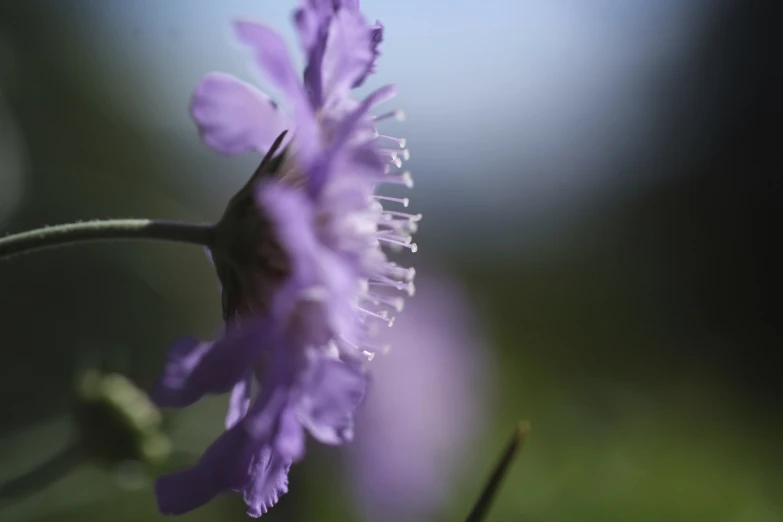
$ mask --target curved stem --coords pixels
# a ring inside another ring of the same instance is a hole
[[[42,249],[71,244],[90,241],[132,239],[144,239],[186,243],[205,246],[211,246],[215,228],[211,225],[141,219],[113,219],[111,220],[97,220],[65,224],[45,227],[0,238],[0,260],[20,254]]]
[[[72,442],[39,466],[11,480],[0,485],[0,507],[5,507],[9,504],[19,501],[47,487],[63,477],[87,460],[87,455],[79,442]]]

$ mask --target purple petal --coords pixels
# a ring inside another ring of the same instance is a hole
[[[375,26],[370,27],[370,48],[372,55],[372,59],[367,63],[363,72],[353,83],[352,88],[356,88],[362,85],[369,75],[375,72],[377,59],[380,55],[380,51],[378,49],[383,40],[383,32],[384,28],[380,21],[376,20]],[[358,0],[356,0],[356,7],[358,10]]]
[[[319,45],[319,41],[325,32],[324,30],[332,13],[331,6],[321,5],[325,2],[319,2],[306,2],[306,6],[295,10],[294,15],[294,23],[302,46],[306,54],[309,56],[315,46]]]
[[[261,392],[250,408],[243,422],[244,427],[255,440],[272,441],[275,437],[281,415],[290,400],[292,387],[296,377],[297,351],[287,338],[278,337],[271,346],[270,356],[266,362],[263,374],[259,379],[262,384]]]
[[[160,476],[156,482],[155,491],[159,509],[163,514],[176,515],[185,513],[205,504],[221,492],[231,490],[239,490],[246,487],[251,477],[251,467],[253,459],[249,438],[240,425],[223,433],[206,451],[198,463],[192,468]]]
[[[190,113],[198,127],[200,136],[205,143],[219,153],[231,155],[253,150],[264,154],[279,135],[291,126],[288,119],[269,98],[254,87],[229,75],[218,73],[211,73],[203,78],[196,88],[191,100]]]
[[[195,467],[162,476],[157,480],[155,488],[159,509],[163,514],[172,515],[183,514],[207,503],[219,493],[232,490],[242,492],[248,507],[248,515],[257,517],[266,512],[287,491],[288,473],[291,463],[277,454],[269,443],[251,439],[240,423],[223,434],[209,447]]]
[[[303,82],[309,98],[311,106],[317,108],[322,108],[324,104],[323,77],[323,68],[322,68],[328,33],[328,26],[317,26],[315,35],[311,37],[313,41],[307,52],[307,61],[303,76]]]
[[[228,410],[225,422],[226,429],[230,429],[238,422],[245,417],[249,408],[251,397],[251,393],[253,378],[253,372],[250,370],[246,370],[245,375],[240,381],[235,384],[230,396]]]
[[[366,160],[375,154],[366,155],[367,150],[356,144],[356,141],[363,139],[369,134],[374,133],[374,128],[366,115],[372,107],[389,99],[396,94],[396,88],[391,84],[378,89],[369,95],[350,112],[333,126],[332,137],[328,150],[321,154],[308,171],[308,188],[311,198],[318,198],[331,172],[339,170],[345,172],[344,166],[338,169],[335,164],[342,160],[346,160],[345,153],[353,154],[354,150],[346,150],[346,143],[352,143],[360,152],[359,156],[353,158],[354,162],[361,163],[364,168],[370,165]],[[382,165],[375,161],[374,169],[381,173]]]
[[[305,165],[309,163],[318,151],[320,140],[318,127],[313,109],[310,104],[306,93],[293,66],[283,39],[273,30],[263,25],[247,21],[237,21],[234,25],[236,34],[240,42],[250,47],[257,63],[275,85],[286,95],[290,102],[295,124],[297,157]]]
[[[301,44],[306,54],[314,44],[317,38],[318,25],[313,13],[309,10],[304,8],[299,8],[294,11],[293,19],[295,27]]]
[[[249,484],[242,489],[245,502],[248,506],[247,515],[256,518],[266,513],[272,506],[276,504],[281,496],[288,492],[288,474],[291,464],[291,460],[285,460],[268,445],[264,445],[254,455],[251,471]]]
[[[352,87],[366,72],[370,68],[374,57],[371,40],[371,32],[365,20],[359,11],[341,9],[332,17],[322,63],[322,83],[324,95],[324,106],[328,107],[347,96]]]
[[[192,337],[184,337],[175,341],[169,348],[163,374],[150,395],[154,402],[159,406],[183,407],[197,401],[203,395],[195,392],[189,384],[191,377],[203,358],[212,348],[212,342],[202,342]]]
[[[357,368],[337,360],[320,356],[313,364],[297,408],[300,421],[316,439],[323,443],[335,445],[344,443],[353,439],[353,414],[364,397],[367,386],[367,376]]]
[[[162,377],[151,395],[158,406],[169,407],[184,407],[192,404],[207,394],[224,393],[228,391],[245,376],[246,370],[254,365],[269,336],[269,326],[265,323],[258,323],[226,332],[222,338],[212,343],[200,343],[191,337],[177,341],[170,349]]]
[[[291,408],[285,408],[280,416],[278,430],[275,442],[275,450],[284,458],[295,462],[301,460],[305,451],[305,433],[296,415],[295,411]]]
[[[300,334],[306,344],[323,344],[338,334],[350,336],[356,326],[355,313],[351,303],[358,289],[356,277],[352,267],[341,257],[321,243],[316,236],[312,204],[301,191],[273,183],[258,186],[257,203],[274,226],[278,238],[291,259],[292,274],[288,281],[277,293],[273,306],[278,317],[289,317],[298,322]]]
[[[343,146],[348,139],[352,137],[356,130],[361,128],[364,119],[371,108],[395,96],[396,94],[396,88],[392,85],[387,85],[376,90],[369,95],[349,114],[343,120],[339,126],[335,131],[330,145],[332,150],[335,151]]]

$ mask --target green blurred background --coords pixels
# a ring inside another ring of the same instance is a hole
[[[417,257],[462,282],[487,340],[486,422],[458,457],[459,471],[449,485],[450,499],[429,516],[434,520],[462,519],[518,418],[530,419],[534,430],[490,514],[489,521],[701,521],[771,522],[783,520],[783,466],[780,363],[780,257],[781,91],[780,32],[773,29],[773,2],[688,2],[688,25],[671,2],[594,3],[592,9],[624,38],[606,44],[640,49],[626,56],[600,55],[619,64],[610,79],[630,92],[603,105],[586,96],[582,110],[558,109],[573,100],[569,90],[534,118],[525,104],[552,70],[569,69],[586,85],[606,70],[580,64],[578,31],[596,20],[580,17],[587,3],[562,1],[538,21],[535,2],[465,7],[457,12],[424,7],[408,28],[379,1],[365,0],[368,16],[386,21],[392,75],[382,77],[415,91],[418,81],[406,78],[406,61],[420,75],[427,37],[458,54],[469,31],[492,32],[494,15],[519,16],[521,29],[554,23],[552,13],[571,14],[558,37],[524,38],[511,31],[488,44],[506,48],[505,64],[482,65],[490,54],[468,57],[462,73],[479,77],[484,89],[444,85],[444,91],[470,91],[452,107],[437,92],[421,90],[402,98],[410,120],[402,129],[414,149],[411,166],[422,189],[412,194],[415,207],[425,213]],[[243,184],[256,158],[222,159],[201,147],[187,120],[187,97],[199,76],[213,69],[244,70],[245,63],[229,47],[201,56],[205,42],[225,37],[224,20],[196,17],[215,8],[212,2],[35,1],[3,3],[0,7],[0,223],[4,234],[80,218],[141,217],[206,221],[217,219],[227,198]],[[0,264],[0,312],[3,328],[0,374],[0,483],[31,470],[69,445],[73,437],[74,378],[81,369],[97,365],[127,375],[143,388],[155,380],[168,342],[185,332],[209,338],[220,326],[219,288],[206,255],[189,246],[123,243],[79,246],[14,259]],[[149,475],[124,463],[80,465],[42,490],[19,498],[0,497],[0,521],[158,521]],[[360,520],[341,461],[341,449],[316,448],[291,474],[292,490],[266,519],[300,521]],[[225,400],[216,398],[172,417],[166,428],[183,463],[199,453],[220,430]],[[242,500],[227,495],[182,520],[244,520]],[[458,119],[475,146],[468,148],[437,125],[445,112]],[[234,2],[220,9],[266,20],[265,2]],[[551,119],[578,133],[561,138],[537,124]],[[621,28],[631,24],[656,28],[647,40]],[[268,8],[275,21],[284,20],[292,3]],[[524,74],[512,81],[503,72],[520,64]],[[450,25],[450,33],[433,34],[427,24]],[[500,108],[493,98],[500,88],[509,100]]]

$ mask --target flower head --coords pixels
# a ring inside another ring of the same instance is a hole
[[[380,183],[410,184],[410,174],[390,171],[402,165],[399,152],[378,146],[378,139],[397,139],[378,135],[370,110],[395,94],[392,86],[381,87],[360,102],[349,97],[352,87],[362,82],[374,66],[381,30],[366,23],[356,1],[308,0],[294,15],[308,63],[301,81],[280,36],[265,25],[244,21],[234,23],[237,39],[250,50],[255,62],[287,100],[290,114],[285,116],[272,101],[249,84],[215,72],[202,79],[192,99],[191,112],[204,142],[221,153],[233,154],[252,149],[266,154],[261,167],[231,202],[219,224],[212,254],[223,287],[225,327],[220,339],[206,344],[187,337],[173,346],[162,378],[153,395],[160,406],[185,407],[207,394],[231,392],[225,433],[209,448],[195,467],[160,478],[156,492],[163,513],[182,513],[203,504],[223,490],[242,491],[251,516],[261,516],[287,489],[287,471],[304,454],[305,432],[324,444],[341,444],[353,438],[353,415],[368,386],[362,360],[373,355],[372,335],[378,324],[393,324],[390,309],[401,309],[401,300],[388,291],[413,289],[413,271],[388,261],[383,246],[416,248],[410,237],[420,216],[382,209],[383,199],[407,205],[407,201],[373,195]],[[274,139],[285,151],[277,155]]]

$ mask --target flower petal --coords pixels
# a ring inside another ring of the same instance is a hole
[[[246,45],[250,48],[257,63],[275,85],[279,89],[286,95],[290,102],[295,124],[297,157],[306,166],[318,152],[320,140],[318,127],[313,109],[309,102],[307,94],[293,66],[285,43],[278,33],[266,26],[248,21],[235,21],[234,26],[235,32],[240,42]]]
[[[322,244],[316,236],[312,203],[301,191],[273,183],[268,183],[258,186],[257,203],[274,226],[277,237],[290,257],[292,273],[288,281],[277,293],[273,306],[277,317],[286,317],[297,322],[301,343],[314,345],[323,344],[338,334],[351,335],[355,324],[355,313],[351,303],[358,290],[357,278],[350,265],[338,255]]]
[[[228,410],[225,422],[226,429],[230,429],[238,422],[245,417],[249,408],[251,397],[251,393],[253,378],[253,374],[252,370],[247,370],[244,377],[240,381],[235,384],[230,396]]]
[[[150,395],[152,399],[158,406],[183,407],[197,401],[203,395],[195,392],[188,384],[189,380],[207,352],[212,349],[212,342],[202,342],[192,337],[184,337],[175,341],[169,348],[163,374]]]
[[[305,451],[305,433],[293,409],[289,407],[284,409],[280,416],[278,430],[275,441],[275,449],[284,458],[295,462],[301,460]]]
[[[353,414],[365,395],[367,384],[367,376],[357,368],[335,359],[319,356],[313,363],[298,406],[297,412],[301,423],[316,439],[323,443],[336,445],[349,441],[353,438]]]
[[[374,58],[370,30],[361,12],[357,10],[341,9],[335,13],[331,20],[322,63],[322,85],[324,96],[324,106],[328,107],[346,97],[353,86],[366,72],[370,68]]]
[[[252,150],[265,154],[273,142],[282,132],[291,126],[287,118],[269,98],[251,85],[229,75],[220,73],[211,73],[204,77],[195,89],[190,106],[190,113],[198,127],[201,138],[209,146],[221,154],[232,155]]]
[[[380,51],[378,49],[383,40],[383,32],[384,28],[380,21],[377,19],[375,25],[370,27],[370,49],[372,54],[372,58],[367,64],[363,72],[353,83],[352,88],[356,88],[362,85],[369,75],[375,72],[377,59],[380,55]],[[358,10],[358,0],[356,0],[356,7]]]
[[[291,460],[286,460],[276,453],[270,445],[263,445],[255,452],[250,472],[250,479],[248,485],[242,489],[245,502],[248,506],[247,515],[256,518],[266,513],[272,506],[276,504],[281,496],[288,492],[288,474],[291,464]]]
[[[288,404],[297,369],[297,351],[288,338],[279,335],[270,345],[269,355],[259,380],[262,384],[261,392],[250,408],[243,422],[245,428],[253,439],[261,441],[270,441],[274,440],[279,423],[280,416]]]
[[[151,394],[152,399],[158,406],[169,407],[184,407],[194,403],[206,394],[224,393],[228,391],[239,381],[245,377],[246,370],[256,362],[261,350],[269,339],[269,325],[265,322],[258,322],[239,328],[228,329],[222,338],[212,343],[200,343],[192,338],[181,339],[174,344],[169,352],[164,374]]]
[[[392,85],[386,85],[372,92],[346,116],[335,130],[330,145],[331,149],[335,151],[344,146],[347,140],[354,136],[355,132],[363,128],[363,121],[371,108],[395,96],[396,94],[396,88]]]
[[[251,442],[243,428],[240,425],[223,433],[206,451],[198,463],[192,468],[175,472],[159,477],[154,487],[159,509],[164,515],[179,515],[204,505],[221,492],[245,488],[252,476],[251,469],[253,458]]]

